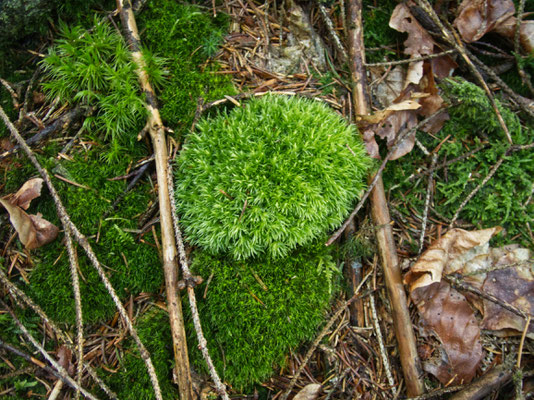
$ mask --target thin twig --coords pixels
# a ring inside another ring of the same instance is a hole
[[[70,269],[72,285],[74,294],[76,326],[77,333],[75,346],[77,351],[77,369],[76,380],[79,386],[81,386],[82,373],[83,369],[83,346],[84,342],[83,331],[83,319],[80,286],[78,272],[78,265],[77,258],[74,252],[74,248],[70,231],[65,229],[65,237]],[[77,387],[75,394],[75,399],[78,400],[80,393]]]
[[[331,19],[328,14],[328,12],[326,8],[323,4],[319,2],[319,10],[324,21],[333,40],[336,47],[340,53],[344,62],[348,59],[348,55],[340,39],[338,34],[336,32]]]
[[[24,336],[42,355],[55,369],[57,372],[56,376],[67,384],[73,388],[80,391],[86,398],[93,400],[98,400],[97,398],[82,387],[68,375],[68,372],[51,357],[48,353],[37,341],[29,332],[3,300],[0,299],[0,303],[9,313],[13,320]]]
[[[137,345],[141,356],[147,368],[154,390],[157,399],[162,400],[161,390],[159,384],[152,361],[148,352],[139,337],[135,328],[119,298],[115,291],[91,246],[86,238],[71,220],[54,186],[48,173],[40,164],[31,150],[7,116],[0,105],[0,117],[4,122],[12,135],[35,167],[38,171],[45,182],[54,201],[58,215],[65,230],[69,230],[73,237],[81,246],[84,250],[90,262],[97,272],[111,297],[121,316],[124,320],[134,340]]]
[[[423,212],[421,231],[419,242],[419,246],[418,255],[421,255],[424,245],[424,239],[425,237],[430,200],[432,196],[433,180],[433,171],[437,161],[438,155],[437,151],[432,155],[431,168],[432,172],[430,174],[428,178],[427,191],[426,193],[425,204]]]
[[[431,59],[437,58],[458,52],[459,51],[455,49],[451,49],[446,51],[425,56],[411,58],[402,60],[386,62],[374,63],[366,63],[365,66],[367,67],[390,66],[394,66],[406,64],[409,64],[413,62],[423,61]]]
[[[190,308],[199,345],[198,346],[207,365],[211,377],[220,396],[225,400],[230,399],[222,382],[215,368],[207,347],[207,342],[204,336],[200,320],[194,289],[194,279],[190,271],[184,246],[182,234],[180,229],[175,200],[172,166],[170,162],[167,169],[169,194],[172,210],[172,217],[176,240],[184,281],[186,282]]]
[[[478,192],[493,176],[497,171],[500,166],[504,161],[509,151],[506,151],[499,159],[486,176],[471,192],[464,200],[458,208],[455,213],[450,223],[449,227],[453,226],[459,216],[460,213],[467,204]]]
[[[327,246],[331,245],[343,232],[357,214],[377,183],[381,174],[390,158],[403,141],[411,134],[440,114],[445,111],[445,109],[441,109],[418,123],[417,125],[398,134],[391,148],[379,167],[373,179],[369,185],[366,191],[350,215],[340,228],[333,233],[325,244]]]
[[[394,397],[398,396],[397,395],[397,390],[393,376],[391,372],[391,368],[385,347],[383,338],[382,334],[378,320],[374,297],[372,294],[369,296],[371,311],[371,317],[377,340],[379,345],[380,353],[388,382]]]
[[[516,368],[519,369],[521,368],[521,361],[524,345],[525,340],[528,332],[531,320],[531,315],[528,315],[526,320],[524,329],[522,335],[518,351],[518,355],[517,359]]]

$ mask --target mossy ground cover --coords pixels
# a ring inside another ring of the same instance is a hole
[[[451,118],[435,137],[421,132],[418,137],[427,148],[432,149],[448,137],[440,149],[440,162],[458,157],[478,147],[485,145],[484,149],[435,173],[435,196],[433,202],[438,217],[443,216],[450,219],[470,192],[480,184],[509,146],[495,114],[482,89],[468,82],[461,80],[451,81],[442,84],[448,98],[461,104],[449,108]],[[510,153],[495,174],[467,204],[458,217],[465,222],[473,224],[478,228],[485,228],[499,225],[507,229],[507,236],[501,235],[495,239],[495,244],[518,243],[529,248],[533,246],[526,224],[534,220],[534,206],[531,202],[527,204],[532,192],[534,171],[534,154],[529,149]],[[405,180],[412,174],[416,173],[422,164],[428,161],[419,149],[414,149],[409,159],[405,157],[398,161],[402,163],[402,167],[389,166],[384,175],[385,185],[390,188],[391,204],[406,216],[413,210],[423,210],[426,194],[427,178],[420,179],[415,182]],[[503,104],[499,102],[502,115],[510,131],[514,143],[518,145],[531,143],[534,136],[534,128],[521,125],[518,117]]]
[[[314,245],[296,250],[289,256],[280,260],[257,259],[244,262],[200,252],[195,253],[192,269],[195,273],[211,279],[198,287],[199,312],[212,357],[221,376],[238,391],[250,392],[253,386],[271,376],[276,366],[283,366],[290,351],[296,350],[303,341],[312,339],[316,333],[331,298],[338,288],[339,271],[331,253],[331,249],[324,246],[324,241],[320,241]],[[202,357],[193,342],[190,347],[192,361],[196,367],[205,370]],[[195,337],[191,322],[188,327],[188,337]]]

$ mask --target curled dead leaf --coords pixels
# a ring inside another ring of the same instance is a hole
[[[43,180],[39,178],[35,178],[28,181],[14,194],[6,196],[0,200],[0,202],[9,213],[11,223],[19,235],[19,238],[25,247],[30,250],[40,247],[52,241],[57,237],[59,230],[55,225],[42,218],[41,214],[33,215],[27,214],[24,210],[28,208],[32,200],[40,196]]]
[[[452,229],[439,239],[430,245],[428,249],[422,254],[415,264],[411,267],[409,272],[405,275],[404,280],[410,287],[410,291],[441,281],[443,275],[456,272],[463,267],[466,262],[487,251],[489,240],[503,229],[499,227],[489,228],[489,229],[474,231],[468,231],[461,229]]]
[[[458,11],[458,15],[453,24],[458,30],[463,40],[467,42],[473,42],[478,40],[487,33],[506,23],[508,19],[514,16],[515,8],[512,0],[464,0],[460,5]]]

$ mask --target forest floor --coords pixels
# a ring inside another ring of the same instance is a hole
[[[210,76],[193,73],[172,84],[183,94],[161,97],[163,122],[170,128],[171,156],[179,154],[181,140],[197,121],[220,107],[235,106],[268,92],[319,99],[359,127],[369,152],[376,157],[375,169],[386,159],[382,174],[399,269],[405,281],[406,307],[414,330],[418,360],[405,360],[394,325],[396,306],[391,300],[375,233],[381,228],[371,218],[371,200],[367,200],[341,238],[337,239],[339,270],[344,269],[344,281],[314,339],[291,351],[269,379],[245,393],[229,387],[230,398],[281,399],[288,393],[298,399],[338,399],[455,398],[524,399],[534,397],[534,327],[529,324],[534,311],[533,222],[534,127],[534,93],[530,76],[534,71],[534,30],[531,23],[534,5],[527,5],[523,15],[517,12],[526,2],[489,1],[433,2],[440,19],[451,23],[440,28],[421,5],[428,2],[363,1],[363,31],[366,62],[369,116],[362,116],[354,102],[356,70],[351,64],[358,54],[347,37],[355,29],[344,22],[353,0],[310,2],[237,0],[220,2],[197,2],[198,9],[218,33],[188,51],[195,69]],[[171,373],[172,354],[167,320],[163,272],[157,270],[162,255],[157,196],[158,185],[149,141],[110,144],[81,123],[93,112],[46,99],[39,85],[44,76],[35,65],[53,42],[47,41],[32,51],[32,58],[3,79],[0,103],[25,139],[49,128],[50,133],[30,143],[40,162],[49,170],[72,218],[91,241],[130,319],[134,321],[154,360],[165,398],[179,398]],[[68,256],[62,230],[57,240],[34,251],[21,244],[6,212],[1,217],[0,398],[74,398],[75,394],[52,373],[50,363],[29,343],[29,334],[75,378],[77,356],[64,345],[75,340],[76,327]],[[125,322],[89,265],[79,246],[73,257],[78,258],[85,320],[83,358],[121,398],[155,398],[141,358],[136,353]],[[16,147],[7,129],[1,128],[2,196],[13,194],[37,172]],[[32,211],[60,226],[53,201],[47,191]],[[417,363],[424,393],[407,392],[405,367]],[[203,400],[218,397],[208,376],[193,375],[194,386]],[[86,369],[80,385],[107,399]],[[23,290],[58,326],[38,316],[17,289]],[[151,23],[141,21],[141,36],[157,43],[158,35],[150,36]],[[184,115],[173,115],[174,107],[188,108]],[[459,31],[453,40],[444,34]],[[188,336],[195,334],[191,326],[186,326]],[[514,29],[525,24],[519,35]]]

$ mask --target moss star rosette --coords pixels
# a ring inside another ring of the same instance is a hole
[[[303,98],[274,95],[251,99],[246,105],[199,122],[196,131],[190,134],[180,156],[177,177],[177,203],[183,226],[189,241],[214,254],[229,254],[237,259],[244,259],[263,254],[273,258],[283,257],[299,245],[304,245],[341,223],[365,185],[365,176],[371,163],[355,128],[322,102]]]

